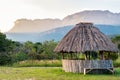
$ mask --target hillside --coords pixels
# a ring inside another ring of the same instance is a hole
[[[49,30],[44,32],[34,33],[6,33],[7,37],[7,38],[17,41],[23,42],[27,41],[38,42],[42,42],[46,40],[53,40],[58,41],[63,38],[64,35],[72,28],[74,27],[72,26],[63,26],[65,27],[61,27]],[[110,25],[94,25],[97,27],[105,34],[108,35],[115,35],[120,34],[120,26]]]

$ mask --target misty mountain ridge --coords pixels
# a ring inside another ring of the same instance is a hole
[[[44,31],[46,31],[57,28],[61,26],[74,25],[80,22],[91,22],[95,24],[99,24],[112,25],[120,25],[120,13],[113,13],[107,10],[103,11],[99,10],[87,10],[83,11],[73,14],[67,16],[61,20],[59,19],[37,19],[33,20],[25,19],[19,19],[15,21],[13,28],[9,31],[7,32],[12,33],[38,33]]]
[[[11,39],[15,41],[24,42],[28,41],[37,42],[42,42],[52,40],[59,41],[64,37],[66,33],[74,27],[75,26],[71,25],[69,26],[65,26],[53,29],[43,32],[29,33],[6,33],[7,37],[7,38]],[[120,26],[112,25],[95,25],[96,27],[100,29],[100,31],[109,36],[112,35],[116,35],[120,34]]]
[[[59,19],[37,19],[33,20],[27,19],[19,19],[15,21],[14,26],[10,31],[5,34],[8,36],[6,37],[15,41],[23,42],[27,41],[38,42],[42,42],[48,40],[53,40],[57,41],[61,40],[66,33],[71,29],[74,27],[72,26],[80,22],[91,22],[95,24],[95,26],[99,28],[104,34],[109,35],[115,35],[120,34],[120,13],[113,13],[107,10],[103,11],[99,10],[86,10],[84,11],[83,11],[73,14],[67,16],[61,20]]]

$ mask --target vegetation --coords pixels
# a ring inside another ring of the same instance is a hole
[[[120,80],[120,69],[118,68],[115,69],[115,73],[114,75],[104,74],[99,75],[95,74],[89,74],[85,75],[81,74],[69,73],[64,72],[61,68],[57,67],[56,68],[54,67],[55,68],[51,67],[46,68],[44,67],[25,67],[21,68],[5,67],[0,67],[0,80]]]
[[[6,35],[2,33],[0,33],[0,65],[12,64],[17,63],[21,61],[32,60],[54,60],[62,58],[58,55],[60,54],[55,54],[53,51],[53,50],[57,44],[58,43],[53,41],[55,40],[48,41],[42,42],[44,43],[37,42],[35,43],[28,41],[24,43],[16,42],[17,41],[12,41],[6,38]]]
[[[119,50],[120,53],[120,35],[118,35],[114,37],[113,36],[112,40],[117,46]]]
[[[2,33],[0,33],[0,65],[2,65],[10,63],[11,60],[10,53],[12,49],[12,41],[7,39],[6,40],[6,35]]]
[[[58,43],[53,41],[55,40],[48,41],[42,42],[44,43],[37,42],[35,43],[28,41],[24,43],[16,42],[17,41],[12,41],[6,38],[6,35],[0,33],[0,65],[3,66],[4,64],[4,67],[0,67],[0,80],[100,80],[98,79],[105,80],[119,80],[120,78],[120,68],[115,68],[115,73],[114,75],[103,74],[101,75],[94,74],[82,75],[84,74],[65,73],[60,67],[62,66],[61,59],[60,61],[61,57],[60,54],[57,54],[53,52],[53,50],[57,44]],[[111,58],[115,61],[113,61],[115,67],[120,67],[120,56],[112,55],[111,54]],[[112,41],[118,46],[119,52],[120,54],[120,36],[117,36],[112,38]],[[84,59],[83,57],[85,56],[81,55],[80,58],[80,59]],[[13,67],[5,67],[5,65],[9,65]],[[94,57],[96,55],[93,55],[93,59]],[[65,56],[66,58],[68,57],[66,56]],[[74,56],[75,58],[77,57],[75,56]]]
[[[17,63],[15,63],[11,66],[16,67],[61,67],[62,65],[61,60],[24,60],[26,61],[21,61]]]
[[[54,65],[59,66],[61,66],[61,60],[60,62],[61,56],[61,54],[57,54],[53,52],[53,50],[57,44],[58,42],[53,41],[55,40],[48,41],[42,42],[44,43],[37,42],[35,43],[28,41],[24,43],[22,43],[14,41],[7,39],[5,34],[1,33],[0,34],[0,65],[5,65],[22,66],[56,66]],[[118,55],[112,55],[111,53],[111,57],[114,61],[114,65],[118,67],[120,66],[120,57],[116,56]],[[118,47],[118,48],[120,52],[120,35],[118,35],[116,36],[111,39]],[[80,55],[80,59],[84,59],[84,58],[83,54],[81,57]],[[75,59],[77,57],[73,55]],[[66,58],[68,57],[66,56],[65,56]],[[53,63],[48,63],[51,62]]]
[[[120,67],[120,54],[118,58],[118,59],[114,61],[113,62],[114,66],[116,67]]]

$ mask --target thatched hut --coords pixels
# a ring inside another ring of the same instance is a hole
[[[98,28],[94,27],[95,26],[91,23],[78,23],[80,24],[76,24],[76,26],[67,33],[64,37],[58,44],[54,50],[55,52],[59,52],[63,54],[62,55],[63,59],[62,60],[63,70],[65,70],[65,72],[72,72],[85,73],[97,70],[100,70],[96,72],[102,71],[101,70],[107,70],[113,72],[114,72],[113,68],[112,61],[110,58],[110,54],[114,54],[118,52],[118,50],[117,48],[108,37],[101,32]],[[85,55],[83,56],[86,58],[79,59],[81,53]]]

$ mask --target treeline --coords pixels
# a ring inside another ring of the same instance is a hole
[[[113,43],[115,43],[119,50],[120,53],[120,35],[117,35],[111,38],[111,39]]]
[[[53,41],[55,40],[48,41],[42,42],[44,43],[37,42],[35,43],[28,41],[24,43],[22,43],[14,41],[7,39],[5,34],[1,33],[0,34],[0,65],[12,64],[20,61],[29,60],[52,60],[61,59],[61,54],[57,54],[53,52],[54,49],[58,42]],[[119,35],[117,36],[116,36],[112,38],[111,38],[114,43],[118,46],[118,47],[120,51],[120,35]]]
[[[52,60],[59,59],[61,58],[60,54],[57,54],[53,52],[53,50],[57,44],[58,42],[53,41],[55,40],[48,41],[42,42],[44,43],[37,42],[35,43],[28,41],[24,43],[22,43],[14,41],[7,39],[5,34],[1,33],[0,34],[0,65],[10,64],[25,60],[44,60],[42,59],[48,60]]]

